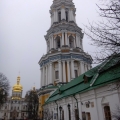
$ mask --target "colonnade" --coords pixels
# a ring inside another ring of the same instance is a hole
[[[77,35],[68,34],[70,33],[66,32],[63,31],[62,33],[57,35],[57,33],[55,38],[53,35],[50,36],[47,42],[47,52],[53,48],[57,49],[55,48],[57,47],[56,44],[57,41],[56,38],[58,35],[60,38],[60,46],[61,44],[60,48],[61,47],[64,45],[66,45],[70,47],[70,42],[69,37],[72,36],[73,40],[73,48],[79,47],[79,48],[83,49],[82,44],[82,40],[79,39],[81,39],[79,35],[75,34]],[[65,34],[65,38],[64,36]]]
[[[53,84],[55,80],[56,81],[59,83],[64,83],[72,81],[70,80],[74,78],[75,78],[75,70],[77,70],[78,76],[81,74],[82,74],[88,70],[89,68],[90,70],[90,66],[86,64],[82,61],[76,61],[79,63],[78,66],[79,64],[78,68],[75,68],[75,64],[74,66],[75,61],[73,60],[69,60],[65,61],[58,61],[57,66],[58,64],[57,70],[55,70],[54,65],[54,61],[52,64],[52,62],[43,66],[41,69],[41,87],[44,86],[51,84]],[[58,71],[58,79],[55,78],[55,71]]]

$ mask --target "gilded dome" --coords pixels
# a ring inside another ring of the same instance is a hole
[[[20,77],[18,75],[17,80],[17,85],[16,83],[13,87],[13,91],[17,92],[21,92],[23,89],[22,85],[20,83]]]

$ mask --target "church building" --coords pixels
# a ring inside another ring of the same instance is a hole
[[[20,83],[20,76],[18,76],[17,79],[17,83],[13,86],[12,91],[12,95],[10,98],[9,96],[7,101],[0,110],[0,119],[9,120],[18,120],[23,119],[27,117],[27,113],[25,112],[27,103],[25,102],[24,98],[22,98],[23,87],[22,86]]]
[[[55,120],[112,120],[112,114],[117,108],[115,107],[120,105],[120,66],[120,57],[113,56],[108,60],[97,66],[91,69],[92,60],[91,56],[83,51],[83,39],[84,35],[81,28],[77,26],[76,19],[76,9],[73,0],[54,0],[50,8],[51,21],[51,25],[45,36],[46,43],[47,47],[47,53],[40,58],[39,62],[41,73],[41,87],[38,93],[40,97],[39,96],[39,101],[40,105],[39,108],[39,112],[40,118]]]

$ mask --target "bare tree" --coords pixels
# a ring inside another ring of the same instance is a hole
[[[43,113],[44,119],[47,120],[53,120],[53,113],[48,110],[50,109],[45,109]]]
[[[38,117],[38,110],[39,104],[39,100],[36,89],[34,87],[34,89],[27,92],[25,98],[26,103],[27,101],[27,110],[23,112],[29,113],[28,114],[28,119],[37,119]]]
[[[10,86],[9,87],[9,82],[6,76],[1,73],[0,74],[0,107],[7,101],[7,97],[9,92]]]
[[[120,120],[120,107],[118,105],[116,109],[112,114],[112,116],[113,120]]]
[[[94,57],[95,62],[101,62],[105,61],[105,60],[110,58],[113,54],[120,57],[120,1],[118,0],[100,0],[104,3],[100,6],[98,6],[100,12],[99,13],[100,17],[102,17],[103,21],[101,22],[95,22],[95,24],[94,25],[90,23],[89,22],[90,26],[86,26],[87,30],[87,33],[85,30],[85,34],[92,40],[92,45],[94,45],[99,49],[95,56]]]

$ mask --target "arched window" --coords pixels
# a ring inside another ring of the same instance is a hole
[[[68,23],[68,11],[66,11],[66,20]]]
[[[60,42],[60,38],[61,37],[57,36],[56,41],[56,47],[57,49],[60,48],[61,44]]]
[[[108,106],[104,106],[104,108],[105,120],[111,120],[111,118],[110,107]]]
[[[69,44],[70,48],[73,48],[74,46],[74,40],[73,36],[70,36],[69,39]]]
[[[61,22],[61,12],[58,12],[58,21]]]

